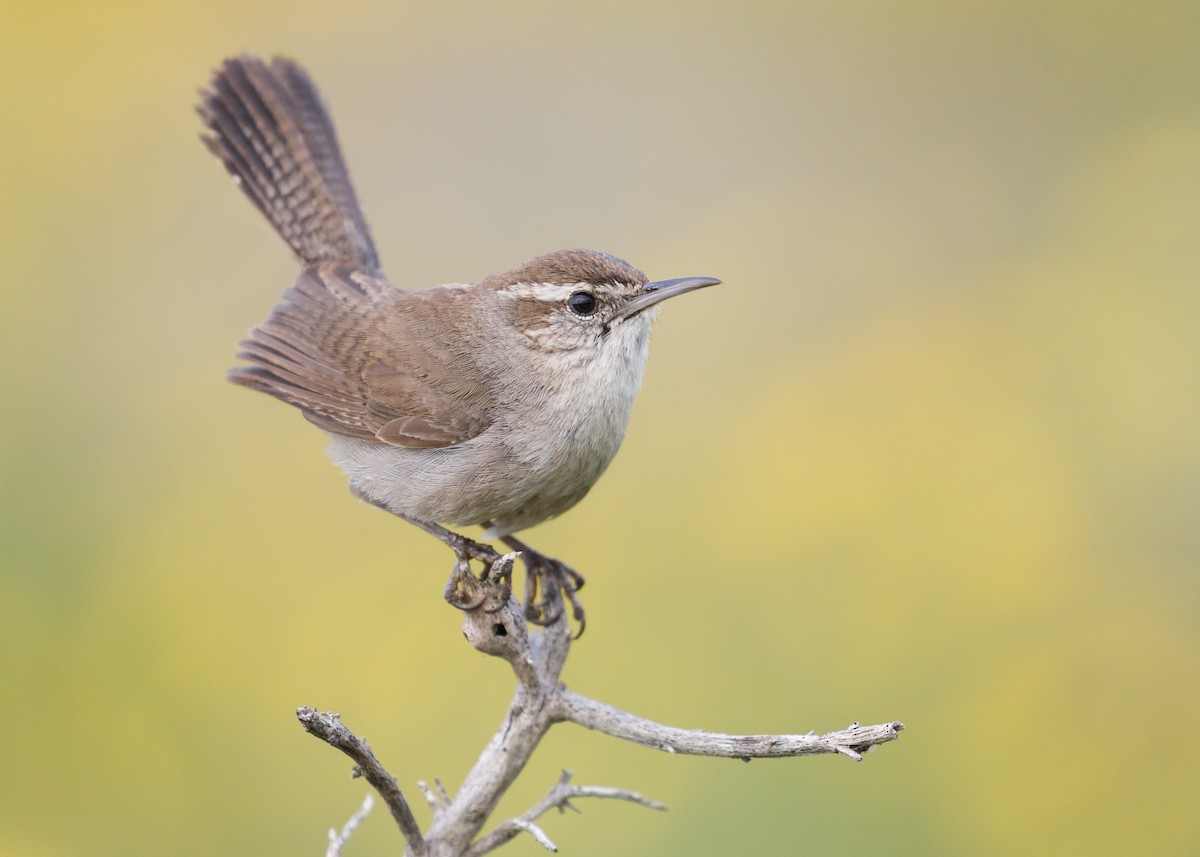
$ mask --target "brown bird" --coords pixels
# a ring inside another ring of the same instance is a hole
[[[522,552],[528,572],[525,610],[533,621],[557,619],[550,604],[538,602],[538,578],[549,575],[571,601],[582,633],[584,613],[575,593],[584,579],[564,564],[535,552],[512,534],[566,511],[580,501],[604,471],[621,444],[646,359],[651,319],[664,299],[720,282],[706,276],[654,281],[616,257],[586,249],[553,252],[477,282],[407,290],[385,281],[369,230],[355,196],[329,116],[305,70],[289,59],[242,56],[224,61],[196,108],[208,129],[202,140],[298,257],[304,270],[266,321],[251,331],[238,356],[251,364],[230,370],[230,380],[287,401],[330,436],[328,455],[348,475],[352,493],[430,532],[452,548],[462,564],[473,558],[490,565],[499,556],[490,548],[438,525],[484,525],[485,535]]]

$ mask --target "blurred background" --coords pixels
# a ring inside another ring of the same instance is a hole
[[[672,725],[744,732],[820,731],[899,719],[909,731],[857,765],[841,757],[758,762],[673,758],[564,725],[552,731],[497,816],[522,812],[568,767],[580,782],[635,788],[671,806],[667,815],[595,800],[543,825],[565,854],[1195,854],[1200,852],[1200,581],[1200,8],[1194,3],[785,3],[127,2],[9,3],[1,56],[0,252],[4,261],[0,323],[0,690],[7,736],[0,760],[0,855],[318,854],[365,794],[345,759],[294,723],[295,705],[340,711],[421,805],[414,781],[439,777],[453,790],[499,722],[512,690],[508,670],[466,646],[441,592],[451,556],[427,535],[353,499],[322,453],[323,436],[289,407],[224,382],[237,340],[266,314],[298,270],[283,246],[197,141],[196,92],[223,57],[245,50],[300,58],[325,93],[390,278],[407,286],[473,280],[549,250],[582,245],[619,254],[655,277],[718,275],[726,284],[669,304],[658,322],[645,384],[622,452],[586,502],[527,538],[586,573],[589,625],[563,676],[574,689]],[[380,808],[348,846],[347,855],[398,853],[400,838]],[[504,853],[544,853],[526,837]]]

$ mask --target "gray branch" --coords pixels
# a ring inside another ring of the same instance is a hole
[[[342,850],[361,822],[372,810],[374,803],[374,799],[369,791],[360,807],[350,818],[343,827],[340,833],[334,829],[329,829],[329,844],[327,848],[326,857],[341,857]]]
[[[408,852],[415,857],[424,857],[428,850],[415,818],[395,779],[382,767],[365,741],[355,735],[340,722],[339,715],[319,712],[310,708],[302,707],[297,710],[297,718],[308,732],[340,750],[356,762],[352,776],[362,776],[376,790],[387,805],[408,845]]]
[[[432,812],[432,824],[423,837],[402,793],[365,744],[338,721],[337,716],[300,708],[298,715],[306,729],[351,756],[360,772],[384,799],[403,834],[410,857],[481,857],[525,831],[552,852],[557,848],[535,821],[551,809],[575,809],[570,801],[584,797],[618,799],[657,809],[666,808],[634,791],[606,787],[571,785],[567,771],[543,799],[522,815],[502,822],[484,835],[483,830],[503,794],[521,773],[545,733],[556,723],[569,722],[665,752],[744,759],[789,757],[836,753],[860,761],[865,751],[898,738],[903,725],[898,721],[871,726],[854,725],[836,732],[781,735],[734,735],[665,726],[570,691],[558,680],[571,646],[571,636],[555,579],[543,580],[543,597],[559,606],[558,619],[537,633],[529,634],[522,605],[512,596],[510,582],[515,553],[497,560],[482,579],[475,576],[465,562],[459,564],[446,588],[447,600],[463,608],[463,633],[475,649],[508,662],[516,678],[515,690],[504,719],[453,797],[436,781],[436,791],[422,782],[418,786]]]
[[[880,744],[897,739],[904,724],[897,722],[865,727],[855,723],[846,729],[821,735],[811,732],[801,735],[735,735],[669,727],[634,715],[565,689],[557,697],[562,719],[611,736],[670,753],[724,757],[748,760],[752,758],[775,758],[840,753],[860,762],[863,753]]]
[[[475,842],[467,851],[465,857],[481,857],[509,841],[521,832],[529,833],[550,851],[557,851],[557,847],[533,821],[552,809],[558,809],[560,813],[568,809],[578,812],[570,800],[587,797],[614,799],[632,802],[651,809],[666,810],[665,805],[649,799],[634,791],[610,787],[570,785],[569,781],[572,775],[571,771],[564,771],[561,777],[542,800],[521,816],[504,822],[488,834]]]

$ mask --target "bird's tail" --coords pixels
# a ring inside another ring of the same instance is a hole
[[[203,92],[197,111],[209,130],[201,138],[212,153],[220,159],[242,189],[306,266],[344,258],[358,269],[375,276],[380,273],[377,253],[351,184],[331,122],[312,81],[297,63],[277,56],[268,63],[250,54],[226,60]]]

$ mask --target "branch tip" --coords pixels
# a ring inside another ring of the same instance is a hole
[[[523,819],[514,819],[513,824],[530,835],[540,844],[548,850],[557,854],[558,848],[554,843],[541,828],[531,821],[527,821]]]
[[[342,849],[362,821],[372,811],[374,804],[374,800],[370,792],[367,792],[360,807],[350,818],[343,827],[340,833],[332,828],[328,831],[329,841],[326,857],[341,857]]]
[[[338,715],[305,707],[297,708],[296,716],[306,731],[344,753],[355,762],[355,770],[370,783],[388,807],[408,846],[409,850],[414,857],[423,857],[427,854],[428,848],[410,808],[394,777],[386,771],[363,739],[355,735],[341,722]]]
[[[896,739],[903,726],[898,721],[872,726],[853,723],[846,729],[821,735],[815,733],[782,735],[737,735],[676,728],[654,722],[562,688],[555,699],[561,706],[555,717],[622,739],[667,752],[742,759],[790,757],[834,753],[839,753],[858,760],[862,753],[874,746]]]

